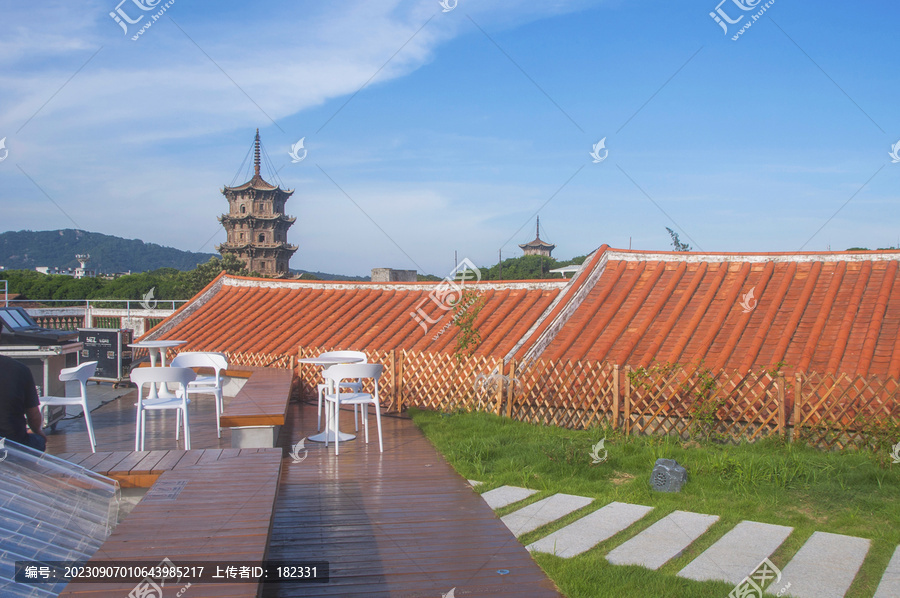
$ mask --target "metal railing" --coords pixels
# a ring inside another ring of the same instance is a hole
[[[40,326],[47,328],[70,330],[78,328],[132,328],[136,336],[141,336],[148,330],[170,315],[188,300],[157,300],[150,304],[142,300],[97,299],[98,300],[17,300],[5,301],[10,306],[21,305],[31,315]]]

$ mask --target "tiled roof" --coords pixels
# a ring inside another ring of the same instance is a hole
[[[289,195],[293,194],[293,190],[281,190],[278,186],[270,184],[262,178],[259,174],[255,174],[249,181],[239,186],[233,187],[224,186],[223,192],[228,191],[240,191],[249,189],[253,189],[267,191],[277,189]]]
[[[604,361],[636,367],[660,363],[702,363],[707,367],[740,370],[770,368],[783,361],[784,372],[805,371],[900,376],[900,251],[814,253],[706,254],[618,250],[603,246],[588,257],[573,279],[468,283],[483,294],[486,302],[475,324],[482,339],[475,352],[527,361],[537,358]],[[146,339],[187,339],[184,349],[291,355],[299,345],[356,349],[406,349],[453,352],[458,329],[449,325],[452,316],[428,299],[441,283],[345,283],[242,278],[222,275],[191,301],[148,333]],[[410,314],[420,306],[431,319],[440,319],[425,332]]]
[[[539,238],[537,238],[526,244],[519,244],[519,247],[523,249],[533,247],[544,247],[555,248],[556,246],[552,244],[548,243],[544,241]]]
[[[145,335],[144,339],[178,339],[187,341],[182,350],[208,350],[249,353],[294,354],[299,346],[338,347],[342,349],[409,349],[448,352],[454,351],[458,328],[451,325],[438,334],[451,320],[452,312],[443,310],[428,297],[441,283],[343,283],[316,281],[282,281],[231,276],[223,274],[188,303]],[[554,280],[467,283],[464,288],[474,288],[484,296],[484,305],[475,324],[483,340],[475,349],[476,354],[506,355],[559,295],[569,281]],[[426,331],[410,315],[419,306],[431,320],[441,318]]]
[[[702,361],[706,367],[746,371],[785,362],[784,371],[840,372],[900,376],[900,279],[898,275],[899,251],[773,254],[707,254],[614,250],[603,247],[591,256],[563,300],[543,322],[533,340],[518,349],[515,357],[607,360],[621,365],[646,366],[653,362],[686,364]]]

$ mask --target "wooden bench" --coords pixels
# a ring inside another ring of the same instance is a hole
[[[156,564],[168,558],[174,565],[193,563],[215,568],[216,564],[230,561],[259,566],[266,558],[282,464],[282,451],[278,449],[215,449],[199,451],[146,451],[122,458],[120,453],[105,453],[68,455],[71,460],[100,473],[105,472],[118,479],[145,482],[156,475],[150,490],[106,540],[89,562],[122,565],[130,561]],[[190,581],[190,586],[184,593],[190,596],[249,598],[258,596],[262,586],[255,581],[220,583],[186,580],[177,583],[168,580],[165,587],[173,595]],[[115,582],[93,583],[71,582],[59,596],[71,598],[121,598],[136,588],[136,582]]]
[[[245,368],[251,375],[234,397],[227,399],[220,421],[223,428],[231,428],[231,443],[233,448],[259,448],[276,446],[280,430],[285,422],[292,387],[293,373],[290,369],[261,368]]]

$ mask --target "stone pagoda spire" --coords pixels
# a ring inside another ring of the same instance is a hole
[[[229,212],[218,217],[227,233],[227,241],[215,248],[222,254],[232,253],[245,262],[249,270],[265,276],[284,277],[289,274],[289,260],[298,247],[287,242],[287,232],[296,219],[284,214],[286,201],[293,194],[293,190],[284,190],[265,181],[260,174],[261,148],[258,128],[254,140],[254,174],[250,181],[236,187],[224,187],[221,191],[229,203]]]
[[[255,136],[254,147],[254,171],[255,177],[260,177],[260,144],[259,131],[257,127]]]

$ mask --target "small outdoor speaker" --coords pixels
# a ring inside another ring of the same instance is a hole
[[[657,460],[651,474],[650,483],[653,490],[664,492],[679,492],[684,484],[687,480],[687,472],[685,468],[672,459],[661,459]]]

